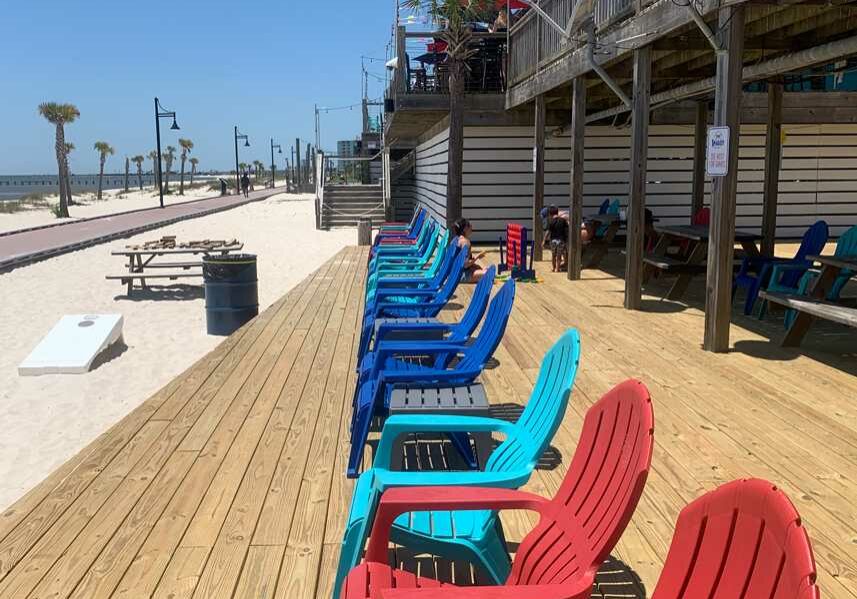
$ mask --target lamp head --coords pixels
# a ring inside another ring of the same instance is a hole
[[[173,130],[180,130],[180,128],[177,124],[175,116],[174,115],[172,125],[170,129]]]
[[[278,154],[282,154],[282,148],[278,148]]]
[[[245,140],[245,142],[244,146],[246,147],[250,147],[249,140]]]

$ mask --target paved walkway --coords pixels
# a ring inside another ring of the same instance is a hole
[[[157,228],[185,220],[204,216],[243,205],[250,202],[262,200],[285,190],[281,188],[261,190],[251,193],[249,199],[239,195],[224,196],[149,209],[78,221],[56,226],[28,230],[0,237],[0,272],[57,255]]]

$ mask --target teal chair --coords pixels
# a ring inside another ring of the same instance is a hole
[[[446,230],[437,240],[436,246],[437,252],[428,267],[412,267],[408,269],[403,268],[397,270],[387,269],[387,266],[380,267],[367,278],[366,294],[367,301],[370,301],[379,285],[384,286],[384,283],[395,285],[395,281],[401,279],[403,283],[415,287],[420,286],[417,280],[429,282],[436,276],[443,261],[442,257],[448,243],[449,234]],[[404,265],[394,265],[402,268]]]
[[[619,215],[621,207],[620,203],[618,199],[614,199],[607,208],[604,213],[612,215]],[[595,231],[596,238],[604,237],[609,229],[609,225],[602,225]]]
[[[562,421],[577,371],[580,357],[580,339],[577,330],[569,329],[554,345],[545,356],[530,399],[516,424],[497,419],[465,416],[398,415],[386,419],[372,468],[360,474],[354,490],[335,581],[333,597],[338,599],[343,580],[350,570],[359,564],[364,545],[372,526],[374,514],[382,493],[392,487],[447,485],[516,488],[526,482]],[[510,564],[501,527],[494,511],[484,510],[461,512],[425,512],[402,515],[393,527],[393,542],[453,559],[463,559],[482,566],[498,584],[508,577]],[[394,442],[401,435],[413,432],[487,432],[499,431],[507,437],[492,453],[483,471],[449,472],[402,472],[389,470]]]
[[[772,283],[768,289],[772,291],[801,295],[807,295],[820,271],[808,268],[801,278],[796,288],[773,284],[773,281],[781,280],[779,269],[788,269],[788,265],[783,266],[775,265],[772,277]],[[857,258],[857,224],[848,229],[838,240],[834,254],[838,258]],[[842,270],[827,295],[826,299],[833,302],[838,301],[842,290],[855,273],[850,270]],[[784,325],[789,329],[796,316],[796,311],[789,309],[786,313]],[[764,315],[767,302],[763,302],[760,314],[761,319]]]

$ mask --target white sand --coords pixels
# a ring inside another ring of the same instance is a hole
[[[119,190],[104,191],[100,201],[95,199],[95,193],[75,194],[74,201],[84,204],[69,206],[70,219],[57,219],[48,207],[26,209],[13,213],[0,213],[0,232],[4,232],[27,228],[128,211],[159,206],[159,197],[154,187],[144,187],[143,191],[133,187],[127,194]],[[165,204],[173,204],[217,196],[219,192],[211,191],[207,186],[195,189],[185,189],[185,196],[178,195],[178,184],[171,181],[171,194],[165,196]],[[58,195],[54,194],[44,197],[51,204],[58,204]]]
[[[191,299],[124,299],[125,289],[118,281],[106,281],[104,275],[122,273],[124,259],[108,254],[114,248],[171,234],[183,238],[237,238],[245,242],[245,251],[258,254],[260,309],[267,307],[344,246],[356,243],[356,230],[315,231],[312,196],[280,195],[229,211],[148,232],[135,237],[71,253],[0,275],[0,338],[3,344],[0,364],[0,511],[10,504],[222,340],[205,334],[204,300],[197,294]],[[87,374],[19,377],[16,367],[64,313],[122,313],[125,318],[124,332],[127,351]]]

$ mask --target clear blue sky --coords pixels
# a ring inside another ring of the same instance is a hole
[[[250,137],[251,148],[241,148],[243,161],[270,161],[269,138],[273,136],[287,151],[297,137],[314,141],[313,105],[337,107],[361,100],[361,54],[384,59],[391,28],[395,0],[270,1],[172,0],[158,2],[159,14],[151,14],[151,4],[111,0],[11,0],[3,7],[0,40],[0,174],[52,173],[56,170],[53,127],[36,114],[41,101],[71,102],[81,110],[80,120],[66,127],[66,136],[77,148],[72,155],[72,172],[97,172],[97,156],[91,145],[99,139],[113,144],[117,154],[108,161],[108,170],[118,172],[124,168],[124,155],[146,154],[155,147],[152,98],[157,95],[168,109],[177,111],[181,132],[162,130],[162,145],[175,144],[178,135],[194,140],[201,169],[228,169],[233,162],[232,126],[236,124]],[[335,140],[354,137],[361,129],[360,109],[322,113],[322,147],[335,150]],[[384,84],[370,77],[369,97],[379,97]],[[383,62],[369,63],[370,72],[383,75]]]

